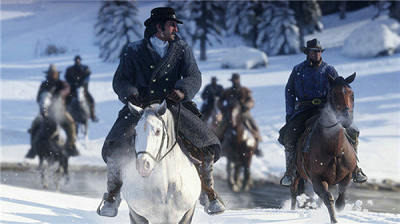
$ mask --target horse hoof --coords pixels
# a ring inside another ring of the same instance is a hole
[[[232,191],[236,193],[240,192],[240,187],[237,185],[233,185],[232,187]]]
[[[207,209],[207,213],[210,215],[216,215],[224,213],[224,212],[226,209],[226,208],[223,203],[222,203],[217,199],[212,201],[211,200],[210,204]]]

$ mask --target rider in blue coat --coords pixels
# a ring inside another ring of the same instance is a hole
[[[327,96],[330,89],[330,85],[327,76],[329,75],[336,79],[338,74],[334,67],[323,61],[320,54],[325,50],[321,46],[319,41],[315,38],[307,42],[307,47],[302,48],[303,53],[307,55],[307,59],[303,62],[295,66],[289,78],[285,89],[286,107],[286,125],[281,129],[280,133],[279,142],[284,145],[285,149],[286,167],[286,171],[284,176],[281,180],[281,185],[291,187],[295,172],[294,163],[295,165],[295,151],[297,141],[305,130],[305,122],[313,116],[319,114],[321,108],[325,105]],[[357,150],[359,131],[353,123],[346,131],[351,136],[354,141],[353,147]],[[355,182],[365,182],[367,177],[357,165],[353,175]]]

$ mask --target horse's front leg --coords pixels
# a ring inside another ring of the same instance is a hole
[[[351,180],[351,173],[349,173],[346,177],[339,182],[339,187],[338,185],[339,191],[339,195],[336,201],[335,206],[338,211],[342,211],[344,209],[345,205],[345,196],[347,189],[348,186]]]
[[[291,210],[295,210],[296,208],[297,201],[297,197],[299,194],[299,183],[301,179],[301,177],[297,175],[296,176],[290,188],[291,196]]]
[[[334,198],[330,192],[328,190],[328,184],[326,181],[322,181],[318,180],[315,178],[313,178],[312,182],[314,191],[323,201],[327,208],[330,216],[331,223],[337,223],[334,206]]]
[[[43,188],[48,188],[49,186],[49,184],[47,182],[44,171],[43,164],[43,160],[44,160],[43,158],[39,156],[39,161],[38,170],[40,174],[41,178],[41,180]]]
[[[243,164],[245,164],[243,172],[244,172],[244,180],[243,189],[244,191],[248,191],[252,186],[253,188],[253,184],[252,182],[250,169],[251,157]]]

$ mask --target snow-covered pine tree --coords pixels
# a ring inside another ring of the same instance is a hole
[[[303,10],[303,14],[305,25],[304,30],[305,28],[305,35],[314,33],[317,31],[321,32],[323,28],[323,24],[320,21],[322,17],[322,13],[318,3],[317,0],[309,0],[307,1],[303,1],[302,4]]]
[[[300,37],[299,28],[297,27],[294,12],[289,7],[288,2],[284,1],[278,2],[269,2],[268,7],[264,9],[264,11],[262,15],[263,21],[258,24],[258,30],[260,31],[258,35],[257,42],[258,49],[259,49],[265,52],[269,55],[289,54],[298,53],[300,50]]]
[[[200,43],[200,60],[206,60],[206,45],[208,44],[213,45],[213,40],[221,42],[220,38],[222,30],[224,19],[225,14],[224,5],[224,1],[212,1],[190,0],[192,1],[170,2],[170,6],[174,8],[178,18],[182,18],[184,25],[178,32],[183,38],[188,39],[189,34],[192,38],[192,45],[196,44],[198,40]]]
[[[240,36],[251,46],[255,48],[257,47],[256,41],[258,37],[259,30],[258,29],[258,24],[264,21],[264,18],[262,16],[264,11],[267,10],[269,2],[263,1],[259,1],[254,0],[250,1],[230,1],[227,3],[226,22],[227,31],[228,35],[236,34]]]
[[[290,1],[289,5],[291,9],[295,12],[295,18],[297,22],[297,25],[300,31],[300,46],[304,46],[304,36],[308,34],[314,33],[316,31],[322,31],[324,25],[320,21],[322,17],[322,12],[317,1],[315,0],[311,0],[307,1]]]
[[[142,23],[137,18],[138,10],[136,6],[136,0],[122,1],[113,0],[115,1],[105,1],[99,11],[97,21],[94,28],[95,36],[95,44],[99,45],[100,51],[99,57],[108,62],[114,62],[118,60],[123,49],[129,43],[139,39],[143,36],[142,31]]]

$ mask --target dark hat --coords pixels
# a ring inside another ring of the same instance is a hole
[[[321,50],[323,52],[325,49],[322,48],[320,42],[319,43],[318,39],[314,38],[314,39],[307,41],[307,47],[303,46],[302,45],[301,50],[304,54],[308,54],[309,52],[309,50]]]
[[[76,55],[74,59],[75,60],[79,60],[77,59],[82,60],[80,56],[78,55]]]
[[[213,81],[213,80],[217,81],[218,80],[216,76],[214,76],[210,79]]]
[[[159,21],[170,20],[175,21],[178,23],[183,24],[183,22],[177,19],[176,16],[174,9],[170,7],[159,7],[151,10],[151,15],[144,23],[144,24],[146,27],[150,25],[151,23],[155,21]]]
[[[228,80],[233,81],[239,79],[240,79],[240,75],[237,73],[233,73],[231,79]]]

